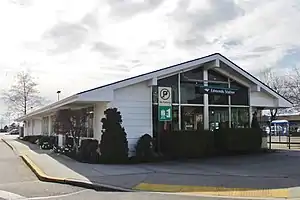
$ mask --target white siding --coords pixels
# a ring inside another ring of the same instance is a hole
[[[130,155],[134,152],[136,143],[140,136],[144,134],[148,134],[152,135],[152,112],[151,91],[151,87],[148,86],[148,82],[146,81],[140,83],[118,89],[114,91],[114,100],[110,105],[117,108],[121,113],[123,121],[123,125],[127,134],[127,137],[129,145]]]
[[[251,106],[255,106],[268,107],[272,107],[277,106],[277,100],[273,97],[267,94],[268,93],[260,92],[251,92],[250,95],[250,100]]]
[[[37,135],[43,134],[42,133],[42,120],[40,119],[28,119],[25,124],[24,127],[24,136]]]
[[[28,120],[26,120],[24,124],[24,136],[28,136],[29,135],[28,126]]]
[[[42,120],[40,119],[33,119],[33,135],[41,135],[42,133]]]

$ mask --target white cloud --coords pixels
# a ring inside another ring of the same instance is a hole
[[[0,4],[0,22],[1,26],[0,39],[0,83],[3,89],[8,88],[14,74],[23,68],[31,70],[38,79],[42,95],[55,100],[57,90],[62,90],[62,96],[67,96],[76,92],[130,76],[160,68],[216,52],[222,53],[247,70],[254,72],[265,67],[278,67],[278,63],[285,63],[284,59],[290,54],[290,49],[300,49],[300,43],[299,37],[300,5],[298,0],[283,1],[279,0],[180,0],[140,0],[136,1],[130,0],[123,1],[117,0],[1,0]],[[0,106],[0,113],[5,111],[4,105]]]

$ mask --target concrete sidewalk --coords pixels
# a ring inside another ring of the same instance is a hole
[[[298,187],[300,184],[300,152],[284,151],[276,153],[247,156],[224,157],[202,160],[195,160],[187,162],[169,162],[146,164],[124,165],[109,165],[80,163],[69,158],[63,155],[59,155],[47,150],[40,150],[37,145],[32,144],[8,138],[2,138],[18,153],[22,156],[29,166],[33,165],[42,175],[46,177],[46,181],[54,181],[68,183],[83,183],[83,186],[88,186],[96,188],[102,186],[102,188],[124,191],[139,190],[150,191],[192,193],[199,194],[225,196],[262,197],[274,197],[279,198],[300,197],[300,191]]]

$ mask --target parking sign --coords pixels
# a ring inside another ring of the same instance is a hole
[[[171,87],[158,87],[158,107],[159,107],[158,111],[159,117],[159,121],[171,121],[172,119],[172,91]]]

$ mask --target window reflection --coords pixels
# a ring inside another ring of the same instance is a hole
[[[81,110],[85,113],[86,117],[85,115],[85,125],[84,129],[81,134],[82,137],[85,137],[92,138],[94,134],[93,131],[93,125],[94,111],[94,107],[87,107],[89,108],[85,108]]]
[[[228,82],[228,78],[225,76],[224,76],[221,74],[213,70],[208,70],[208,80],[215,81],[217,81]],[[228,87],[228,85],[226,82],[224,86],[224,83],[223,86]]]
[[[200,92],[199,87],[202,86],[203,86],[203,72],[202,68],[197,68],[190,71],[182,73],[181,76],[181,87],[181,103],[186,104],[203,104],[204,102],[203,98],[204,94]]]
[[[231,127],[234,128],[245,128],[249,127],[249,108],[231,108]]]
[[[181,103],[184,104],[202,104],[204,103],[203,96],[204,98],[204,94],[200,92],[199,87],[204,84],[199,83],[181,82]]]
[[[210,82],[208,84],[209,87],[218,88],[228,88],[228,78],[222,75],[215,71],[211,70],[209,70],[208,73],[208,78]],[[218,105],[227,105],[229,104],[228,95],[222,94],[209,94],[209,104]]]
[[[209,125],[209,129],[212,131],[216,129],[225,128],[229,127],[229,108],[227,107],[210,107],[209,110],[209,121],[210,119]]]
[[[182,115],[181,120],[182,120],[181,127],[182,125],[182,130],[203,130],[204,128],[203,108],[204,107],[195,107],[183,106],[181,111]]]
[[[231,95],[231,104],[234,105],[249,105],[248,96],[249,96],[248,89],[248,88],[240,84],[235,81],[232,81],[230,84],[230,88],[232,88],[237,89],[235,94],[233,95]]]

